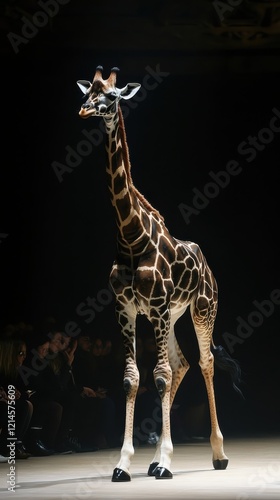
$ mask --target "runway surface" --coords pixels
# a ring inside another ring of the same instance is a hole
[[[140,500],[179,499],[252,500],[280,499],[280,437],[265,437],[224,439],[224,449],[230,461],[226,470],[213,470],[211,448],[208,440],[191,442],[184,444],[175,444],[172,463],[173,478],[160,480],[147,476],[147,471],[154,454],[154,446],[136,447],[131,466],[131,482],[117,483],[111,481],[112,472],[118,461],[120,449],[102,450],[90,453],[75,453],[68,455],[53,455],[49,457],[31,457],[26,460],[17,460],[15,466],[15,475],[7,476],[11,472],[9,463],[0,463],[0,500],[61,499],[89,499]],[[8,482],[11,477],[15,479],[15,492],[7,489],[12,486]]]

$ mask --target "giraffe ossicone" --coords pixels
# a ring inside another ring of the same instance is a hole
[[[111,202],[114,209],[117,228],[116,256],[110,275],[110,282],[116,298],[116,317],[121,329],[125,351],[124,389],[126,394],[125,432],[119,460],[113,472],[112,482],[131,481],[130,464],[134,453],[133,438],[134,409],[139,380],[139,373],[136,361],[136,319],[139,314],[144,314],[153,326],[158,356],[153,372],[155,384],[161,400],[162,418],[162,432],[153,458],[148,467],[147,475],[160,479],[171,479],[173,475],[170,469],[173,452],[170,428],[170,410],[178,388],[189,367],[176,339],[174,328],[176,321],[189,309],[198,342],[200,356],[199,363],[207,390],[210,414],[211,430],[210,441],[212,449],[212,461],[215,469],[226,469],[228,460],[223,448],[223,438],[218,422],[213,381],[215,356],[223,357],[224,350],[216,347],[213,341],[213,333],[218,301],[218,290],[216,281],[199,246],[194,242],[180,240],[170,235],[161,215],[134,186],[131,175],[131,167],[123,117],[121,109],[121,99],[131,99],[141,87],[139,83],[129,83],[121,89],[116,87],[117,68],[113,68],[107,80],[102,79],[103,67],[97,66],[92,82],[83,79],[77,82],[86,99],[79,112],[80,118],[103,117],[106,130],[106,147],[108,158],[106,171]],[[230,370],[238,383],[239,367],[230,357]]]

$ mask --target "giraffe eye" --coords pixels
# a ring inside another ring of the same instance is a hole
[[[106,93],[106,97],[110,100],[114,100],[117,96],[115,92],[108,92],[110,93]]]

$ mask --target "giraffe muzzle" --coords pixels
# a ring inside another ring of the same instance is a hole
[[[79,116],[83,117],[81,118],[86,118],[91,114],[92,108],[89,104],[83,104],[79,112]]]
[[[105,114],[107,110],[107,106],[104,104],[97,104],[93,102],[89,102],[91,103],[87,103],[83,104],[79,112],[79,114],[82,118],[86,118],[94,114],[94,115],[98,115]]]

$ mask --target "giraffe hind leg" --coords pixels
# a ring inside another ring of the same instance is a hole
[[[213,455],[212,459],[213,467],[221,470],[226,468],[228,464],[228,458],[224,452],[223,445],[223,436],[219,426],[216,407],[214,387],[214,357],[211,351],[213,327],[216,315],[216,302],[209,300],[207,306],[203,308],[203,315],[197,306],[198,303],[205,305],[206,301],[201,299],[191,308],[191,315],[199,345],[200,357],[199,363],[204,380],[208,397],[211,426],[211,432],[210,441]],[[207,308],[207,314],[204,313]]]

